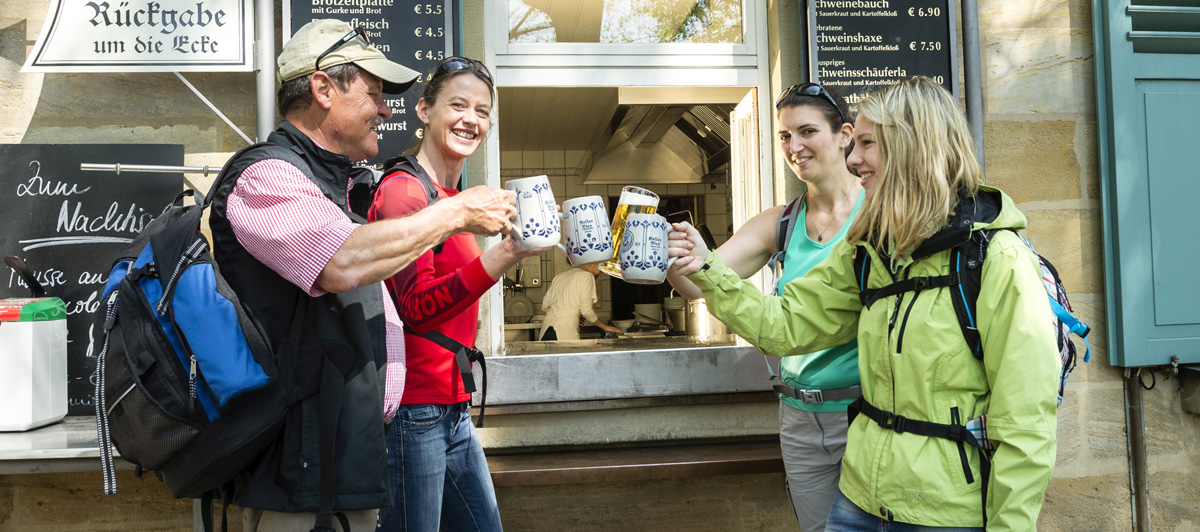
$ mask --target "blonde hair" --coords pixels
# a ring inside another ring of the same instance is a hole
[[[974,195],[983,181],[983,173],[976,157],[968,124],[955,98],[940,85],[924,77],[915,77],[897,83],[872,94],[859,103],[858,114],[874,123],[874,140],[879,151],[879,165],[873,178],[877,183],[874,194],[868,196],[861,212],[849,229],[845,238],[850,241],[864,240],[878,252],[894,259],[909,255],[924,241],[944,226],[960,198],[959,194]]]

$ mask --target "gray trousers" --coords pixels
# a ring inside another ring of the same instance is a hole
[[[817,413],[798,410],[780,402],[780,440],[786,476],[786,485],[791,504],[802,532],[824,532],[827,518],[838,490],[842,461],[845,450],[848,427],[846,411]]]

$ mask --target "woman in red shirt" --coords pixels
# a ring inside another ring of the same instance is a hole
[[[465,387],[453,351],[444,347],[446,340],[474,349],[478,322],[478,299],[509,269],[522,259],[545,250],[519,251],[508,238],[482,254],[473,234],[459,232],[386,281],[406,329],[405,340],[407,373],[399,410],[387,429],[388,462],[392,507],[380,509],[380,530],[422,532],[502,531],[495,495],[482,447],[470,419],[470,393]],[[456,196],[464,162],[486,139],[494,97],[494,85],[488,69],[479,61],[453,56],[437,65],[415,109],[423,125],[423,140],[398,172],[388,174],[380,185],[368,216],[372,220],[405,216],[428,205],[428,193],[417,174],[425,173],[432,182],[439,198]]]

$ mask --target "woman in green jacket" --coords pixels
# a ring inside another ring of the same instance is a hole
[[[1025,229],[1025,218],[1003,192],[984,186],[966,121],[953,96],[927,78],[913,78],[877,92],[860,103],[854,135],[856,146],[847,161],[862,178],[866,202],[845,238],[822,264],[787,284],[779,297],[766,296],[726,266],[718,253],[709,253],[696,231],[679,226],[670,236],[671,255],[680,257],[673,267],[702,290],[711,312],[766,354],[783,356],[806,353],[858,339],[863,399],[850,426],[839,491],[825,529],[829,532],[879,530],[881,523],[890,523],[890,530],[944,530],[1034,531],[1055,458],[1058,361],[1051,314],[1037,259],[1014,231]],[[986,250],[976,316],[984,360],[975,358],[962,333],[952,301],[952,285],[888,294],[864,306],[856,274],[856,255],[868,289],[878,289],[899,281],[948,275],[952,248],[984,230],[995,230]],[[974,440],[955,430],[986,414],[986,435]],[[941,432],[959,434],[959,441],[928,435]]]

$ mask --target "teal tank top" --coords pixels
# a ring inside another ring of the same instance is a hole
[[[819,389],[826,390],[844,388],[860,384],[857,356],[858,350],[857,339],[848,343],[806,355],[781,357],[780,376],[783,383],[798,389]],[[804,275],[827,258],[834,246],[843,239],[848,229],[860,210],[865,194],[865,190],[859,194],[846,223],[837,234],[823,242],[816,242],[808,238],[806,224],[806,207],[802,204],[785,257],[780,283],[780,288],[791,280]],[[812,412],[844,412],[852,399],[829,401],[819,404],[809,404],[799,400],[781,395],[781,400],[787,405],[800,410]]]

